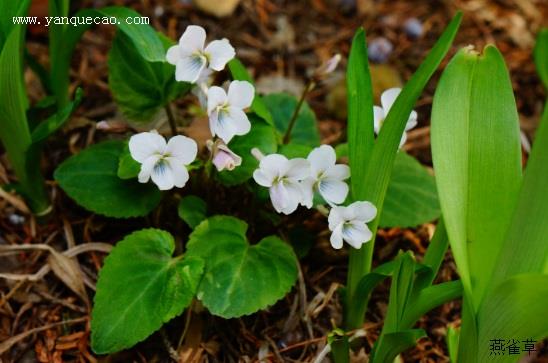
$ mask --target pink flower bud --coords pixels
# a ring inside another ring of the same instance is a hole
[[[241,165],[242,160],[240,156],[231,151],[226,144],[224,144],[221,140],[217,140],[214,144],[211,140],[207,144],[208,148],[212,153],[212,161],[218,171],[227,170],[234,170],[237,166]]]

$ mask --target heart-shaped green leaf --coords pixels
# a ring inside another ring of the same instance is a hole
[[[109,67],[109,85],[114,98],[126,117],[136,121],[150,121],[157,113],[163,107],[179,95],[190,90],[190,84],[183,82],[176,82],[175,77],[175,67],[165,62],[149,62],[139,52],[132,40],[123,31],[118,31],[112,45],[109,55],[108,63]],[[160,33],[157,37],[167,50],[174,43]]]
[[[124,147],[124,141],[106,141],[88,148],[64,161],[55,171],[54,177],[65,192],[80,205],[89,210],[109,217],[126,218],[146,215],[160,202],[161,194],[157,187],[151,183],[142,184],[135,180],[122,180],[117,175],[119,159]]]
[[[173,238],[169,233],[156,229],[145,229],[128,235],[114,247],[100,272],[94,302],[91,325],[92,334],[91,341],[94,352],[101,354],[115,352],[130,347],[146,338],[165,323],[181,313],[190,303],[194,295],[203,271],[203,262],[200,258],[184,256],[172,257],[175,247]]]
[[[202,258],[206,264],[203,278],[198,288],[197,296],[213,314],[226,318],[230,318],[250,314],[273,304],[287,293],[293,285],[297,277],[296,258],[290,246],[275,236],[270,236],[263,239],[256,245],[250,245],[246,238],[247,224],[237,218],[226,216],[215,216],[204,221],[197,227],[191,235],[187,247],[187,256]]]
[[[298,102],[297,98],[287,93],[276,93],[264,96],[263,99],[273,118],[275,127],[281,135],[284,135],[288,128],[289,124]],[[316,123],[316,116],[308,104],[304,102],[299,112],[290,136],[290,141],[297,144],[306,145],[313,147],[319,146],[320,142],[320,138]]]
[[[394,167],[387,191],[380,222],[380,226],[385,227],[407,227],[416,226],[423,223],[432,221],[440,216],[440,210],[435,181],[434,177],[415,159],[401,150],[395,157]]]

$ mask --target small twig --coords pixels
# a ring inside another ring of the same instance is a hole
[[[292,130],[296,123],[297,118],[300,111],[307,95],[315,86],[315,82],[311,79],[307,84],[303,91],[296,107],[289,122],[288,127],[284,135],[283,140],[283,144],[287,144],[290,140]]]
[[[160,330],[160,334],[162,338],[162,340],[170,356],[175,362],[179,362],[180,358],[178,353],[177,352],[173,347],[164,329],[163,328]]]
[[[175,119],[171,108],[171,106],[169,103],[164,106],[165,110],[171,130],[172,136],[176,136],[178,133],[177,131]]]

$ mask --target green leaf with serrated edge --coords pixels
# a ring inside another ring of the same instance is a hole
[[[364,188],[363,199],[371,202],[376,206],[378,211],[377,218],[368,225],[375,236],[392,172],[394,162],[399,145],[406,123],[413,108],[422,91],[448,51],[459,27],[462,15],[458,12],[413,76],[404,87],[387,116],[374,146],[364,178],[360,184],[360,188]],[[349,296],[348,301],[353,301],[353,295],[360,280],[371,268],[372,254],[374,246],[374,239],[358,250],[350,250],[350,271],[347,283]],[[347,316],[345,325],[349,328],[356,328],[362,325],[363,316]],[[351,167],[351,175],[355,174]]]
[[[203,221],[190,236],[187,246],[187,256],[202,258],[206,264],[203,278],[198,288],[197,296],[212,314],[227,318],[231,318],[250,314],[273,304],[284,296],[295,283],[297,276],[296,258],[290,246],[275,236],[270,236],[262,239],[258,244],[250,245],[246,238],[247,224],[237,218],[226,216],[216,216]]]
[[[522,340],[526,339],[539,340],[548,336],[548,322],[546,318],[548,314],[548,274],[522,274],[511,277],[495,288],[486,298],[478,315],[479,327],[479,337],[477,357],[477,362],[487,362],[491,359],[488,347],[491,339],[502,337]],[[496,362],[518,362],[519,356],[515,355],[505,355],[497,358]],[[460,344],[466,344],[467,339],[461,335]],[[459,356],[459,361],[464,362]]]
[[[383,338],[384,346],[387,349],[381,349],[377,351],[377,346],[380,341],[377,341],[369,358],[371,363],[385,363],[394,362],[395,358],[402,352],[415,346],[418,339],[425,337],[427,333],[422,329],[409,329],[411,330],[400,331],[386,334]]]
[[[132,179],[138,177],[141,168],[141,164],[134,159],[131,155],[128,142],[126,142],[122,151],[119,157],[118,167],[117,172],[118,177],[122,179]]]
[[[536,65],[537,71],[540,77],[544,84],[545,87],[548,91],[548,28],[544,28],[538,34],[533,54]]]
[[[284,135],[287,130],[288,126],[298,102],[297,98],[292,95],[285,93],[273,93],[263,97],[264,102],[272,114],[275,126],[280,135]],[[313,147],[319,146],[320,142],[320,138],[316,123],[316,117],[313,111],[305,101],[300,110],[290,136],[290,141],[297,144],[306,145]]]
[[[40,122],[32,132],[31,137],[33,143],[38,143],[44,140],[54,133],[61,127],[63,126],[68,119],[72,113],[79,105],[81,101],[83,92],[81,88],[78,88],[74,96],[74,100],[62,109],[42,122]]]
[[[237,58],[233,58],[228,64],[228,67],[234,80],[246,81],[252,84],[254,83],[253,80],[242,63]],[[255,95],[251,106],[251,110],[261,118],[269,124],[273,126],[274,122],[272,116],[270,112],[266,106],[261,96],[255,92]]]
[[[178,215],[189,227],[193,229],[202,222],[206,218],[207,212],[207,205],[205,201],[199,197],[193,195],[189,195],[182,198],[178,206]]]
[[[157,229],[145,229],[130,234],[117,244],[105,260],[104,265],[99,274],[91,321],[91,345],[95,353],[104,354],[119,351],[130,347],[143,340],[160,328],[162,324],[180,314],[190,304],[202,275],[204,264],[202,260],[196,257],[182,256],[172,257],[175,247],[173,237],[167,232]]]
[[[440,202],[452,250],[465,290],[473,295],[473,306],[477,309],[488,285],[507,229],[510,223],[522,178],[519,122],[511,83],[501,54],[494,46],[487,46],[482,56],[467,48],[460,50],[448,65],[440,80],[433,102],[431,131],[432,151]]]
[[[382,227],[413,227],[437,219],[440,215],[440,210],[435,181],[434,177],[415,159],[404,152],[400,150],[395,159],[393,172],[389,183],[379,224]]]
[[[275,129],[254,115],[248,115],[252,125],[249,133],[241,136],[235,136],[231,141],[229,146],[231,150],[242,158],[242,164],[231,171],[227,170],[218,173],[219,180],[224,184],[229,186],[244,183],[252,177],[254,170],[258,168],[259,162],[251,153],[252,148],[257,148],[265,155],[275,153],[277,149],[277,139]]]
[[[119,158],[125,143],[121,141],[106,141],[88,148],[64,161],[55,171],[54,177],[64,191],[81,206],[93,212],[110,217],[124,218],[142,216],[146,215],[160,202],[161,194],[157,187],[152,183],[142,184],[135,180],[121,180],[117,174]]]
[[[185,82],[176,82],[175,77],[175,66],[165,62],[150,62],[143,58],[129,37],[122,32],[118,31],[113,42],[108,58],[109,70],[109,85],[114,98],[124,115],[134,121],[150,121],[157,114],[159,110],[175,98],[189,90],[191,85]],[[163,35],[158,34],[166,52],[173,42]]]
[[[514,275],[524,273],[548,272],[548,246],[547,242],[548,230],[548,194],[546,190],[548,183],[548,102],[546,102],[544,111],[527,164],[518,200],[511,223],[506,234],[505,240],[500,254],[489,286],[493,287],[497,286],[504,280]]]

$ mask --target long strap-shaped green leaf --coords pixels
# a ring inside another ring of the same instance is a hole
[[[453,254],[467,294],[472,297],[475,312],[485,292],[512,216],[521,181],[521,158],[518,117],[509,76],[501,54],[494,46],[487,46],[482,56],[467,48],[460,51],[449,64],[441,79],[434,98],[431,131],[433,160],[442,210]]]
[[[366,165],[357,165],[355,161],[356,155],[360,153],[359,143],[349,143],[349,152],[352,175],[351,184],[359,189],[352,193],[375,204],[378,210],[377,218],[369,225],[375,235],[392,171],[393,164],[406,123],[412,110],[424,87],[447,53],[455,36],[461,21],[462,14],[458,13],[453,19],[422,64],[403,89],[387,116],[371,154]],[[359,250],[351,250],[347,289],[347,301],[351,302],[361,277],[370,271],[374,244],[374,239]],[[346,316],[346,328],[355,328],[361,326],[364,316]],[[354,132],[369,130],[370,125],[357,128],[349,128],[348,140],[363,140],[369,135],[353,135]],[[363,180],[354,180],[359,173],[358,168],[366,168],[366,172]],[[348,121],[350,122],[369,122],[366,120]]]
[[[534,50],[534,57],[538,73],[540,77],[543,82],[546,89],[548,89],[548,28],[542,29],[537,37],[537,39]]]

